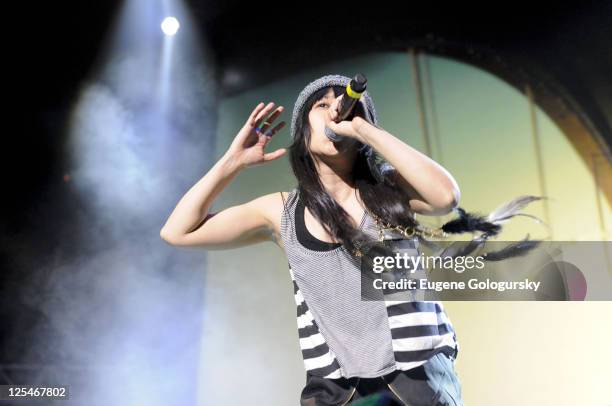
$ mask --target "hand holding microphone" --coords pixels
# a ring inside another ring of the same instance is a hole
[[[339,123],[347,119],[353,119],[355,116],[357,106],[362,94],[366,89],[367,80],[364,75],[358,73],[347,86],[342,96],[340,97],[337,109],[337,114],[333,119],[333,123]],[[338,133],[328,126],[325,126],[325,134],[331,141],[338,142],[344,140],[346,137]],[[352,125],[350,122],[346,124]],[[331,127],[335,127],[332,123]]]

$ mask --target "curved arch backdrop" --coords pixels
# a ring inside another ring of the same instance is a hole
[[[528,231],[532,239],[550,236],[555,240],[609,240],[612,221],[609,200],[600,189],[611,176],[607,159],[595,159],[593,168],[583,157],[591,155],[595,139],[586,140],[587,153],[540,108],[531,104],[528,96],[494,75],[476,67],[442,57],[423,54],[417,59],[407,53],[386,52],[366,55],[302,72],[298,75],[224,99],[219,106],[216,158],[222,155],[254,106],[261,101],[272,101],[285,107],[284,120],[288,122],[298,92],[310,81],[329,72],[351,75],[360,71],[368,76],[368,90],[375,101],[382,127],[438,161],[454,175],[462,191],[460,206],[485,213],[518,194],[549,195],[548,208],[536,203],[525,211],[550,221],[550,231],[526,218],[508,225],[501,239],[511,240],[523,238]],[[565,303],[525,302],[449,302],[444,304],[457,330],[461,348],[457,365],[467,405],[565,404],[603,404],[610,399],[604,389],[604,376],[609,376],[611,362],[601,362],[602,357],[612,361],[612,350],[603,339],[612,333],[612,328],[604,322],[612,310],[610,302]],[[284,254],[274,244],[266,243],[234,250],[209,252],[205,289],[205,313],[200,372],[200,404],[296,404],[305,379],[296,329],[291,285]],[[288,190],[296,183],[286,157],[242,173],[219,197],[212,210],[216,211],[275,191]],[[290,145],[288,125],[271,141],[270,150]],[[435,223],[434,217],[419,219]]]

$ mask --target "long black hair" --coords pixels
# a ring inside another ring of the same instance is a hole
[[[352,253],[374,241],[359,228],[353,226],[349,215],[327,192],[322,184],[309,148],[311,134],[310,130],[309,113],[314,103],[322,99],[332,88],[336,98],[345,91],[343,86],[330,86],[317,91],[308,98],[296,124],[295,138],[289,148],[289,157],[293,172],[297,179],[299,197],[312,214],[322,225],[325,231]],[[409,206],[410,197],[405,189],[396,184],[397,172],[372,148],[358,141],[357,153],[352,170],[354,184],[360,195],[366,210],[378,217],[382,222],[401,227],[422,228]],[[474,212],[468,212],[459,206],[452,208],[459,216],[447,222],[438,229],[446,234],[479,233],[469,244],[456,247],[450,246],[439,255],[450,256],[467,255],[483,245],[484,241],[499,234],[503,223],[516,216],[527,216],[543,224],[537,217],[519,212],[530,203],[547,197],[543,196],[522,195],[515,198],[496,209],[487,216]],[[537,246],[543,240],[529,240],[527,235],[526,239],[508,245],[501,250],[484,253],[485,260],[497,261],[516,256],[522,256]],[[359,102],[355,114],[365,118],[363,105]]]
[[[289,156],[291,167],[297,179],[299,197],[312,214],[322,225],[329,235],[341,243],[350,252],[372,240],[364,232],[352,225],[350,216],[327,192],[322,184],[309,148],[311,134],[309,120],[309,113],[314,103],[323,98],[332,87],[336,98],[344,92],[344,86],[330,86],[314,92],[308,99],[296,124],[295,138],[289,148]],[[413,227],[417,225],[414,212],[408,207],[409,197],[404,189],[396,186],[389,171],[383,171],[384,160],[372,148],[365,148],[364,144],[358,141],[358,150],[352,172],[354,183],[368,212],[373,213],[386,222],[396,225]],[[355,114],[365,117],[363,106],[359,103]]]

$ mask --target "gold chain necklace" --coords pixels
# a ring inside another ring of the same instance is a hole
[[[424,238],[445,238],[449,235],[440,228],[432,228],[421,225],[403,227],[384,222],[375,214],[368,211],[369,214],[374,218],[379,230],[379,241],[384,241],[384,229],[390,229],[396,231],[398,231],[407,238],[411,238],[415,235],[418,235]]]
[[[407,238],[409,239],[416,235],[418,235],[425,239],[440,238],[444,238],[448,237],[448,233],[444,232],[441,228],[432,228],[421,225],[403,227],[395,225],[382,221],[382,219],[370,211],[365,208],[363,209],[374,219],[378,229],[379,235],[378,241],[381,242],[385,240],[385,230],[390,230],[397,231]],[[353,251],[353,255],[360,257],[364,254],[359,247]]]

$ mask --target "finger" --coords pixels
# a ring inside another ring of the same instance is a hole
[[[259,120],[257,122],[258,127],[265,133],[265,131],[269,128],[272,123],[272,119],[273,121],[278,115],[276,110],[267,118],[266,119],[266,115],[271,111],[269,110],[264,109],[263,113]],[[272,108],[274,106],[273,102],[272,104]]]
[[[340,135],[340,133],[337,127],[338,127],[339,124],[334,121],[330,121],[327,125],[328,128],[335,133]]]
[[[272,101],[265,106],[265,108],[258,113],[255,119],[253,126],[256,127],[260,127],[261,123],[261,122],[266,115],[271,111],[275,104]]]
[[[279,106],[263,123],[261,127],[262,131],[265,133],[266,131],[279,116],[284,110],[284,106]]]
[[[265,131],[264,134],[265,134],[271,137],[273,136],[285,126],[286,124],[283,120],[282,122],[277,125],[277,126],[270,130]]]
[[[335,107],[330,107],[329,112],[330,119],[333,121],[335,121],[338,115],[338,113]]]
[[[340,100],[342,97],[342,95],[341,95],[332,102],[332,103],[329,110],[330,112],[330,116],[333,121],[335,121],[339,115],[338,110],[340,102]]]
[[[270,108],[272,108],[273,104],[272,102],[268,103],[267,105],[262,102],[257,106],[257,107],[252,116],[248,124],[252,127],[256,128],[258,125],[258,121],[263,117],[266,115]]]
[[[264,148],[268,145],[272,138],[271,136],[265,136],[266,139],[264,143]]]
[[[254,129],[258,135],[260,134],[266,136],[270,138],[276,134],[279,131],[287,124],[284,121],[280,123],[277,126],[272,129],[269,129],[265,131],[265,132],[258,128]]]
[[[250,124],[254,122],[255,118],[258,114],[265,106],[266,105],[262,102],[260,102],[254,109],[249,117],[249,118],[247,122]]]
[[[259,145],[264,146],[267,144],[268,140],[269,137],[264,134],[260,132],[256,131],[257,133],[258,139],[256,144],[254,145]]]
[[[338,103],[338,99],[336,99],[338,98],[334,99],[330,105],[330,110],[335,110],[337,107]]]
[[[343,96],[343,94],[341,94],[341,95],[334,99],[334,102],[333,100],[332,104],[335,110],[336,109],[337,109],[340,103]]]
[[[270,153],[264,154],[263,158],[265,162],[271,161],[277,159],[281,157],[285,154],[287,150],[284,148],[282,148]]]
[[[264,133],[263,132],[263,136],[265,137],[264,145],[263,143],[264,148],[268,145],[272,138],[272,136],[268,134],[268,132]]]

